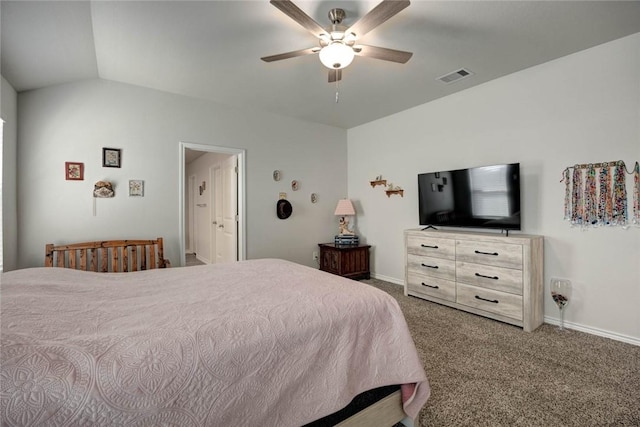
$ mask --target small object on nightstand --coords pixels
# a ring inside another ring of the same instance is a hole
[[[334,243],[337,245],[357,245],[359,244],[359,240],[358,236],[352,235],[336,235],[334,238]]]

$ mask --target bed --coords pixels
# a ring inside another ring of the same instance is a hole
[[[385,386],[399,385],[401,389],[392,395],[408,419],[415,418],[430,395],[429,384],[400,308],[391,296],[371,286],[283,260],[265,259],[234,263],[119,273],[100,273],[61,268],[30,268],[1,274],[1,373],[2,425],[116,425],[139,426],[165,425],[194,426],[300,426],[322,419],[346,407],[357,395]]]

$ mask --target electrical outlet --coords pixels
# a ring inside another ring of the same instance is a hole
[[[317,251],[314,251],[312,256],[314,261],[318,261],[319,259],[319,255]]]

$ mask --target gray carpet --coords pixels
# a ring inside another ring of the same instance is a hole
[[[197,259],[196,254],[186,254],[185,258],[186,262],[185,266],[192,266],[203,265],[206,264]]]
[[[420,426],[640,426],[640,347],[576,331],[560,332],[556,326],[545,324],[531,333],[526,333],[520,328],[412,297],[405,297],[401,286],[373,279],[362,281],[386,291],[397,299],[403,311],[422,360],[432,388],[432,395],[420,415]]]

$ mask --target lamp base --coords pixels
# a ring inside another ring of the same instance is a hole
[[[358,236],[354,235],[348,235],[344,234],[342,235],[335,235],[334,239],[334,243],[337,245],[357,245],[359,244],[359,240]]]

